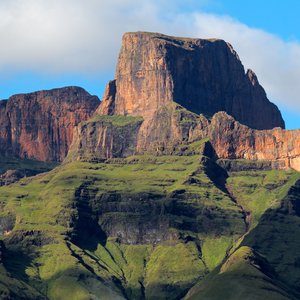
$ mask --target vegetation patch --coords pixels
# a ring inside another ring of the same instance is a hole
[[[129,126],[127,125],[142,123],[143,121],[143,117],[137,116],[133,116],[113,115],[111,116],[107,115],[95,115],[95,116],[88,120],[89,121],[84,122],[84,124],[96,122],[100,122],[104,124],[110,124],[114,126],[120,127],[125,126]]]
[[[75,162],[59,166],[49,172],[22,179],[15,184],[0,187],[0,213],[2,217],[2,239],[5,245],[1,282],[14,288],[20,296],[20,287],[28,293],[36,293],[47,299],[84,299],[91,296],[99,298],[101,293],[107,297],[137,299],[176,299],[183,296],[197,282],[203,282],[216,271],[229,254],[237,248],[236,243],[246,230],[241,206],[252,214],[251,229],[257,226],[268,209],[280,207],[280,203],[300,175],[294,171],[249,171],[230,173],[226,186],[228,190],[218,187],[206,168],[213,168],[214,161],[195,153],[206,141],[199,141],[188,145],[181,145],[189,155],[166,155],[162,156],[138,155],[120,159],[110,159],[101,163]],[[232,268],[227,268],[220,276],[225,276]],[[2,293],[12,293],[8,290]]]

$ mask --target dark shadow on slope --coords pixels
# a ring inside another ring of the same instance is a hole
[[[241,245],[246,245],[251,247],[265,256],[277,273],[280,280],[298,292],[297,296],[300,297],[300,220],[300,181],[299,179],[289,191],[286,197],[281,202],[280,207],[273,209],[268,209],[261,218],[258,225],[247,235]]]
[[[15,277],[20,280],[27,281],[28,281],[28,276],[25,271],[27,267],[29,267],[33,261],[31,257],[23,252],[19,250],[6,250],[4,256],[4,265],[7,270],[11,273],[13,277]]]
[[[229,194],[229,193],[226,187],[226,181],[228,177],[226,170],[221,167],[213,160],[206,157],[203,157],[201,162],[204,166],[204,171],[205,173],[208,177],[215,185],[217,187],[224,192],[224,193]]]
[[[90,188],[91,183],[87,181],[78,187],[75,191],[74,197],[74,201],[77,213],[74,216],[72,221],[73,225],[73,229],[70,237],[72,242],[82,248],[91,251],[95,251],[99,243],[105,245],[107,237],[106,234],[98,223],[98,215],[94,213],[90,205],[91,199],[95,198],[96,190]]]
[[[294,300],[299,299],[297,296],[293,295],[293,291],[288,287],[278,280],[278,276],[275,271],[266,259],[249,247],[242,246],[226,259],[223,264],[214,269],[207,277],[192,288],[184,299],[189,300],[196,300],[200,299],[213,300],[225,299],[229,300],[234,299],[241,299],[250,300],[254,299],[259,300],[269,299],[284,300]]]
[[[26,271],[30,266],[31,268],[35,258],[37,258],[37,248],[45,245],[55,243],[55,241],[50,237],[45,235],[42,231],[34,230],[29,231],[21,230],[10,232],[9,236],[4,239],[4,246],[2,248],[2,263],[5,269],[9,272],[6,280],[1,277],[3,281],[0,283],[7,286],[11,298],[3,298],[6,299],[29,299],[31,300],[46,299],[46,296],[41,295],[46,291],[40,288],[43,284],[38,277],[29,277]]]
[[[229,193],[226,187],[226,181],[229,176],[228,175],[226,170],[216,163],[218,158],[218,157],[212,145],[212,144],[208,141],[204,143],[203,151],[200,163],[204,166],[204,172],[208,177],[215,185],[217,187],[224,192],[228,194],[230,194]]]

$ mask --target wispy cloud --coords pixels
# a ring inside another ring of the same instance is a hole
[[[167,34],[200,37],[217,37],[225,39],[232,44],[237,51],[246,68],[250,68],[255,71],[271,99],[281,103],[300,113],[300,104],[298,98],[300,94],[300,43],[296,41],[292,42],[287,42],[276,36],[259,29],[251,28],[229,17],[210,14],[201,12],[201,4],[206,5],[210,0],[197,1],[197,11],[192,11],[196,1],[189,0],[189,11],[181,12],[180,6],[183,1],[147,0],[50,0],[0,0],[0,35],[1,39],[0,56],[0,72],[17,72],[28,70],[43,73],[95,73],[111,71],[115,66],[120,44],[122,33],[126,31],[146,30],[163,32]]]

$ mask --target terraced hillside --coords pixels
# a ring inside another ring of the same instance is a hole
[[[275,295],[281,295],[283,300],[297,294],[296,287],[298,278],[293,269],[286,273],[290,261],[280,260],[270,244],[275,243],[283,256],[287,253],[290,260],[297,258],[298,252],[285,246],[287,226],[298,226],[297,203],[300,194],[293,194],[297,186],[293,187],[300,174],[294,171],[257,170],[239,171],[228,173],[207,156],[207,142],[204,140],[178,147],[178,152],[168,156],[139,155],[121,159],[108,159],[100,163],[74,162],[62,165],[49,172],[21,180],[17,183],[0,187],[0,203],[1,215],[0,232],[2,237],[0,291],[2,299],[181,299],[195,285],[186,298],[201,299],[198,295],[207,295],[207,299],[218,299],[218,289],[241,274],[246,274],[237,287],[246,293],[254,287],[256,291],[262,298],[271,289]],[[260,242],[273,232],[268,222],[273,214],[284,214],[278,220],[278,230],[282,231],[276,240],[270,235],[270,241]],[[297,234],[296,229],[288,242],[297,248],[297,242],[291,239]],[[247,162],[240,161],[242,167]],[[205,284],[204,292],[201,284]]]

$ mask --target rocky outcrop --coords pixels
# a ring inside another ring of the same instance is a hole
[[[265,92],[259,83],[255,74],[250,69],[246,73],[238,56],[231,45],[222,40],[214,39],[209,40],[199,39],[177,38],[155,33],[138,33],[126,33],[123,37],[123,41],[116,71],[116,80],[109,83],[102,103],[98,111],[101,114],[109,114],[143,116],[145,120],[152,117],[161,107],[170,105],[170,103],[175,102],[193,112],[210,116],[219,111],[225,111],[236,119],[252,128],[261,129],[270,129],[276,127],[284,127],[284,122],[277,107],[268,100]],[[149,133],[153,129],[146,124],[142,125],[146,127]]]
[[[106,87],[102,101],[97,110],[96,113],[100,115],[113,115],[115,111],[115,105],[116,85],[116,80],[112,80],[111,82],[110,80]]]
[[[271,130],[255,130],[241,124],[228,115],[224,112],[220,112],[215,114],[210,123],[208,136],[219,158],[256,160],[267,160],[277,162],[277,168],[292,168],[300,171],[300,130],[284,130],[279,128],[275,128]]]
[[[88,119],[94,112],[99,104],[99,100],[96,96],[92,96],[83,89],[78,87],[67,87],[63,88],[37,92],[28,94],[21,94],[10,97],[8,101],[0,101],[0,154],[23,158],[27,158],[45,161],[60,161],[64,159],[68,151],[73,138],[73,130],[80,122]]]
[[[264,165],[248,165],[249,168],[272,169],[287,169],[292,168],[300,171],[300,130],[285,130],[277,127],[271,130],[255,130],[241,124],[224,112],[217,112],[210,121],[202,115],[198,116],[178,106],[169,110],[160,110],[161,115],[158,114],[152,122],[157,125],[150,135],[143,137],[141,122],[129,125],[136,117],[126,116],[99,116],[99,120],[86,124],[81,124],[78,128],[68,159],[73,160],[83,159],[96,160],[114,157],[125,157],[129,155],[145,153],[166,154],[178,153],[179,145],[191,143],[203,139],[208,139],[213,147],[217,158],[234,160],[241,159],[256,161],[265,161]],[[126,127],[120,127],[113,123],[113,118],[121,118],[128,123]],[[141,135],[148,144],[148,148],[140,148],[137,140]],[[223,163],[226,168],[235,169],[234,165],[229,166]],[[102,121],[106,118],[106,124]],[[183,151],[180,155],[186,155]]]
[[[179,153],[180,154],[176,146],[183,143],[190,143],[204,138],[208,135],[209,121],[202,115],[198,115],[187,110],[176,104],[172,103],[168,106],[164,106],[153,114],[151,118],[144,118],[135,116],[107,115],[96,115],[91,119],[79,125],[74,132],[74,138],[65,162],[77,160],[100,161],[104,159],[116,157],[125,157],[135,154],[153,154],[158,155]]]
[[[26,173],[21,171],[22,170],[7,170],[6,172],[0,175],[0,186],[7,185],[9,185],[13,183],[26,176]],[[28,174],[31,175],[33,174]],[[35,175],[34,173],[33,175]]]
[[[136,152],[137,144],[137,137],[139,129],[143,120],[141,117],[108,116],[107,116],[96,116],[86,122],[82,122],[79,126],[75,128],[73,141],[66,161],[78,160],[99,161],[109,158],[118,157],[126,157],[132,155]]]
[[[269,161],[265,167],[278,168],[292,168],[300,170],[300,131],[283,130],[284,122],[279,111],[275,105],[269,102],[253,71],[249,70],[245,73],[242,63],[231,45],[222,40],[211,40],[176,38],[154,33],[137,33],[125,33],[116,72],[116,79],[108,83],[102,103],[98,109],[96,114],[104,115],[143,116],[143,122],[137,132],[136,141],[133,145],[136,153],[154,152],[158,154],[171,152],[176,145],[193,142],[205,138],[210,140],[219,158],[230,159],[265,160]],[[102,143],[101,153],[113,148]],[[108,157],[117,157],[116,153],[109,152]],[[104,130],[102,124],[98,123],[98,131]]]

